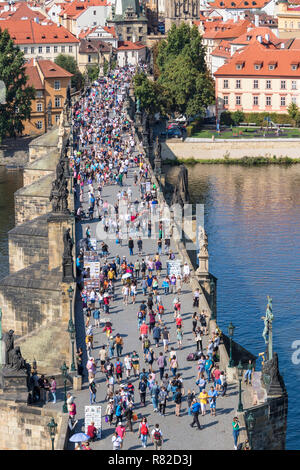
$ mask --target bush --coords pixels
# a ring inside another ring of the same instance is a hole
[[[221,125],[229,126],[233,125],[237,125],[241,122],[254,123],[258,126],[266,126],[267,122],[265,119],[267,116],[272,121],[277,124],[289,124],[294,125],[294,122],[292,118],[289,114],[283,114],[263,112],[259,113],[258,112],[254,113],[244,113],[240,111],[232,112],[226,111],[221,113],[220,120]]]
[[[203,123],[203,118],[197,118],[197,120],[193,121],[186,127],[187,135],[189,137],[193,135],[195,133],[200,131],[202,127]]]
[[[226,112],[222,112],[220,118],[220,125],[231,126],[233,123],[232,117],[232,113],[228,111],[224,111]]]
[[[245,114],[241,111],[238,110],[233,113],[232,114],[232,119],[235,125],[239,125],[240,122],[244,122]]]

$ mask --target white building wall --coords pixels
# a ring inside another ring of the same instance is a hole
[[[111,10],[111,6],[93,6],[84,11],[77,19],[76,24],[76,34],[77,36],[84,27],[88,27],[92,28],[98,25],[105,26],[106,22]]]

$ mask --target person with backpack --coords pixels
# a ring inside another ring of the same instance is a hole
[[[143,448],[146,448],[147,444],[147,440],[149,433],[149,428],[146,417],[143,417],[143,418],[139,426],[139,432],[138,436],[141,440],[142,442]]]
[[[164,357],[163,352],[160,352],[159,357],[157,359],[157,364],[159,368],[160,376],[160,380],[164,379],[163,378],[165,368],[167,364],[167,362],[165,356]]]
[[[134,377],[136,377],[139,373],[139,356],[136,351],[133,351],[132,356],[131,354],[131,358],[132,368],[133,366]]]
[[[124,343],[122,338],[119,333],[118,333],[115,338],[116,349],[117,357],[120,358],[118,357],[122,356],[122,352]]]
[[[144,358],[146,361],[147,352],[148,354],[151,345],[150,341],[147,335],[144,337],[143,344],[143,348]]]
[[[181,408],[182,398],[181,388],[178,387],[174,395],[175,409],[175,416],[179,417],[180,415]]]
[[[147,384],[147,380],[144,376],[143,379],[140,381],[139,386],[140,399],[141,405],[146,406],[146,398]]]
[[[153,329],[153,338],[155,342],[157,348],[158,346],[159,348],[159,343],[161,335],[161,330],[158,324],[159,323],[156,323]]]
[[[163,416],[165,416],[166,403],[168,395],[168,393],[165,386],[161,386],[161,388],[158,396],[159,410],[159,414]]]
[[[154,443],[155,450],[161,450],[163,441],[162,432],[160,429],[159,424],[155,424],[155,426],[151,434],[153,445]]]
[[[94,404],[96,403],[96,399],[97,387],[94,381],[95,380],[92,380],[89,385],[90,397],[90,405]]]

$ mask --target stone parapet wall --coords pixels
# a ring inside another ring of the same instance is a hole
[[[15,221],[16,225],[18,225],[33,219],[47,213],[51,211],[51,205],[49,200],[49,196],[41,197],[43,196],[25,196],[21,194],[15,194]]]
[[[268,157],[276,156],[277,158],[281,157],[300,158],[300,139],[278,140],[245,139],[232,141],[228,139],[218,139],[213,142],[208,139],[194,139],[190,138],[183,142],[177,140],[169,140],[162,144],[162,160],[184,160],[193,159],[197,160],[206,159],[219,159],[227,157],[234,159],[244,158],[244,156],[253,157],[263,156]]]
[[[52,170],[47,170],[43,169],[37,170],[32,170],[28,168],[25,168],[23,174],[23,186],[26,186],[30,185],[41,178],[48,175],[53,173]]]
[[[55,450],[63,450],[65,447],[65,441],[68,434],[68,415],[52,410],[34,407],[16,403],[12,401],[5,400],[0,396],[0,422],[1,450],[51,450],[51,441],[47,426],[53,416],[57,426],[57,432],[54,443]]]

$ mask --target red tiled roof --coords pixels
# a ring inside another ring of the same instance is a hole
[[[130,41],[119,41],[118,44],[118,50],[139,50],[145,48],[145,46],[139,43],[138,42],[134,43]]]
[[[273,44],[275,45],[280,44],[281,41],[278,38],[268,27],[255,27],[248,31],[247,30],[244,34],[229,42],[232,44],[248,45],[252,43],[257,41],[259,36],[261,36],[263,41],[263,42],[267,43],[268,42]],[[268,34],[269,38],[267,42],[266,36]]]
[[[76,18],[80,16],[84,11],[90,7],[101,6],[106,6],[108,5],[107,0],[90,0],[86,1],[74,0],[71,4],[67,5],[63,4],[61,6],[62,10],[59,14],[59,16],[63,17],[65,13],[68,17]]]
[[[231,51],[230,42],[224,40],[222,41],[221,41],[219,45],[212,51],[211,55],[220,57],[229,58],[231,57]]]
[[[0,25],[1,30],[7,29],[15,44],[36,44],[49,43],[47,44],[56,43],[79,43],[79,40],[65,28],[52,23],[46,25],[30,20],[1,20]]]
[[[49,60],[37,60],[38,64],[45,78],[71,78],[73,75],[55,63]]]
[[[230,61],[219,68],[214,74],[216,76],[268,76],[290,76],[300,78],[300,67],[297,67],[295,71],[291,69],[292,64],[300,64],[300,56],[298,50],[284,49],[267,49],[258,43],[254,43],[245,48],[238,50],[232,57]],[[258,62],[262,63],[262,67],[258,70],[255,69],[254,64]],[[269,70],[269,63],[276,63],[276,67],[272,70]],[[242,69],[237,70],[235,66],[239,63],[243,64]]]
[[[12,11],[10,10],[6,11],[2,11],[0,14],[0,18],[3,19],[20,20],[25,17],[28,19],[33,19],[37,18],[41,21],[46,21],[48,18],[44,15],[38,11],[35,11],[29,8],[26,3],[19,3],[15,5],[16,11]],[[0,2],[0,8],[2,4]]]
[[[79,39],[83,39],[87,37],[90,34],[95,31],[100,27],[98,26],[96,26],[92,28],[88,28],[86,31],[82,30],[79,35],[78,34]],[[110,27],[106,26],[101,26],[102,29],[113,36],[113,38],[116,38],[115,26]]]
[[[211,28],[205,31],[202,38],[211,39],[227,39],[239,37],[241,35],[246,32],[248,27],[253,25],[247,20],[242,20],[235,23],[231,20],[226,22],[220,22],[216,24]]]
[[[262,8],[270,2],[270,0],[214,0],[214,1],[210,3],[210,7],[216,9],[214,8],[223,9],[260,9]]]
[[[28,77],[27,85],[30,86],[34,86],[35,89],[38,90],[44,89],[41,79],[38,72],[37,67],[30,62],[30,63],[25,64],[25,73]]]

